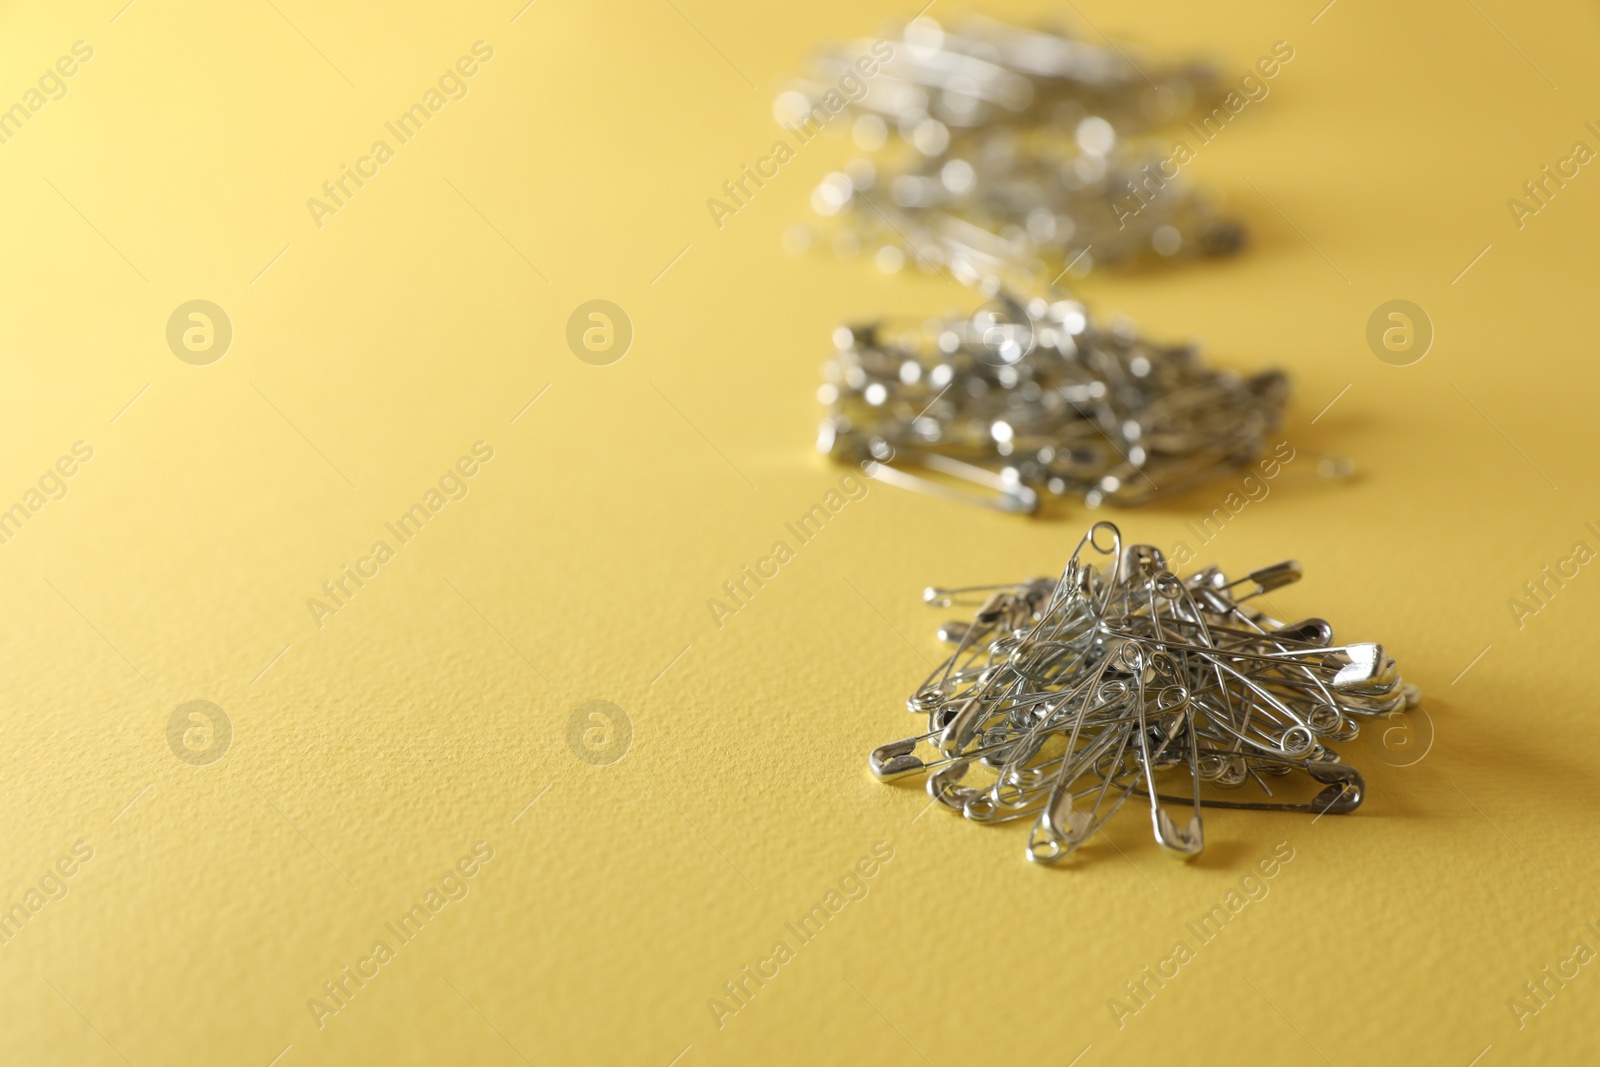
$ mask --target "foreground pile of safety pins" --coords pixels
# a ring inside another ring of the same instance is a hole
[[[874,749],[869,766],[882,781],[930,771],[926,788],[935,801],[980,823],[1033,819],[1026,852],[1033,862],[1052,863],[1080,848],[1133,795],[1148,802],[1156,842],[1177,855],[1191,858],[1203,849],[1201,806],[1334,813],[1352,812],[1363,801],[1364,779],[1329,746],[1356,738],[1361,720],[1414,708],[1421,699],[1377,643],[1335,644],[1331,625],[1316,617],[1286,624],[1255,609],[1249,602],[1300,578],[1300,565],[1287,560],[1231,581],[1214,565],[1182,579],[1169,571],[1158,548],[1124,544],[1116,526],[1101,521],[1083,537],[1058,581],[1042,578],[1015,585],[926,592],[929,602],[948,607],[962,593],[989,592],[970,622],[946,624],[940,637],[956,645],[950,656],[907,700],[911,712],[927,717],[927,732]],[[1307,803],[1277,800],[1266,779],[1303,775],[1324,788]],[[1202,787],[1239,787],[1256,784],[1269,800],[1202,800]],[[993,777],[985,786],[966,782],[976,763]]]

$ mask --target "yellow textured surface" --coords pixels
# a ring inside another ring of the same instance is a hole
[[[1424,694],[1437,738],[1414,766],[1357,743],[1370,800],[1349,818],[1217,812],[1199,863],[1169,863],[1132,809],[1063,870],[1028,865],[1020,827],[986,830],[923,808],[922,793],[872,782],[865,753],[915,725],[901,703],[938,651],[921,587],[1056,572],[1087,518],[1031,523],[872,487],[719,629],[706,603],[842,477],[812,453],[817,369],[837,320],[971,304],[947,283],[780,252],[779,238],[846,144],[814,141],[719,231],[704,201],[772,144],[771,96],[817,40],[869,34],[903,10],[888,4],[737,5],[700,0],[365,6],[105,0],[0,13],[0,106],[10,106],[80,40],[94,52],[0,149],[7,250],[0,268],[0,508],[20,502],[78,441],[93,453],[1,548],[0,907],[42,903],[0,946],[0,1063],[21,1064],[991,1063],[1504,1063],[1595,1062],[1600,967],[1563,962],[1597,949],[1593,659],[1600,581],[1590,565],[1518,621],[1507,601],[1595,534],[1593,262],[1600,181],[1586,166],[1519,228],[1506,203],[1581,140],[1598,148],[1600,15],[1571,0],[1537,12],[1511,3],[1154,5],[1082,4],[1093,25],[1161,50],[1205,50],[1240,74],[1282,39],[1296,58],[1192,166],[1251,226],[1253,247],[1229,263],[1085,283],[1085,297],[1159,337],[1202,336],[1217,363],[1290,368],[1298,390],[1285,435],[1299,449],[1352,456],[1360,479],[1328,485],[1300,458],[1196,554],[1236,570],[1296,555],[1308,576],[1275,603],[1386,644]],[[319,229],[305,205],[480,40],[493,51],[453,99]],[[1294,859],[1132,1015],[1109,1007],[1282,842]],[[1438,335],[1420,364],[1390,367],[1366,350],[1368,314],[1395,297],[1424,306]],[[596,297],[625,307],[636,335],[620,363],[591,367],[566,350],[568,314]],[[186,365],[166,347],[167,318],[193,298],[224,307],[235,337],[220,362]],[[631,718],[632,749],[608,767],[580,762],[568,744],[568,717],[588,700],[611,700]],[[234,735],[222,760],[190,765],[168,747],[168,718],[191,699],[224,708]],[[1117,519],[1130,538],[1171,546],[1232,487],[1225,482]],[[385,530],[481,440],[494,455],[408,544]],[[881,843],[893,856],[808,944],[786,931]],[[395,556],[320,628],[306,602],[381,539]],[[474,875],[408,944],[386,930],[481,842]],[[737,1012],[717,1019],[707,1003],[783,940],[794,954]],[[307,1005],[383,939],[393,955],[331,1015]],[[1550,991],[1518,1018],[1508,1003],[1542,978]]]

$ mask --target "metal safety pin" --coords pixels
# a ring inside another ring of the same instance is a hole
[[[931,453],[918,457],[922,465],[949,476],[962,479],[991,492],[987,494],[966,491],[875,461],[866,468],[865,473],[871,478],[945,500],[982,506],[1009,513],[1032,514],[1038,509],[1038,496],[1034,490],[1000,474],[950,458]]]

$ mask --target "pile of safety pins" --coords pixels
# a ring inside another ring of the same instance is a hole
[[[926,591],[927,601],[945,607],[975,593],[988,593],[970,621],[946,624],[939,633],[955,650],[907,700],[910,711],[926,718],[927,732],[874,749],[868,764],[885,781],[930,771],[926,789],[936,802],[982,824],[1033,818],[1026,854],[1034,862],[1051,863],[1079,849],[1133,795],[1148,801],[1156,841],[1178,856],[1193,857],[1203,849],[1202,807],[1347,813],[1361,804],[1364,781],[1329,745],[1356,738],[1361,721],[1410,709],[1421,700],[1378,643],[1335,644],[1331,625],[1318,617],[1283,623],[1249,604],[1301,577],[1298,562],[1282,562],[1231,581],[1214,565],[1180,580],[1153,545],[1124,545],[1117,527],[1101,521],[1084,536],[1058,580],[1041,578],[1015,585]],[[1278,799],[1266,779],[1300,774],[1324,788],[1305,803]],[[1218,800],[1215,791],[1256,784],[1268,800]],[[977,763],[993,776],[986,786],[965,783]]]
[[[1034,513],[1046,496],[1126,506],[1185,489],[1249,463],[1280,423],[1289,392],[1287,376],[1271,369],[1246,378],[1202,365],[1195,345],[1161,345],[1138,336],[1125,323],[1102,324],[1056,287],[1062,276],[1098,267],[1237,250],[1243,233],[1173,175],[1151,170],[1136,136],[1208,109],[1226,92],[1214,72],[1196,63],[1135,62],[1123,46],[1099,47],[1060,32],[1015,27],[976,16],[949,30],[923,16],[882,41],[844,43],[819,52],[810,74],[778,98],[776,112],[793,123],[825,123],[843,113],[864,156],[824,179],[812,199],[818,213],[841,221],[832,244],[847,254],[866,248],[881,268],[898,271],[907,261],[977,288],[988,300],[971,313],[924,321],[889,320],[840,327],[819,395],[826,409],[819,450],[889,483],[1011,512]]]
[[[818,449],[843,463],[878,461],[867,468],[875,478],[932,494],[1029,514],[1037,510],[1040,494],[1081,497],[1089,506],[1135,504],[1188,487],[1249,462],[1279,425],[1289,386],[1282,372],[1268,370],[1246,379],[1202,365],[1195,345],[1162,346],[1137,337],[1127,326],[1101,327],[1076,300],[1035,298],[1025,305],[1004,293],[969,316],[843,326],[835,331],[835,356],[825,367],[820,396],[826,407]],[[977,490],[952,488],[951,480],[975,486]],[[944,479],[914,473],[919,467]]]
[[[815,55],[810,73],[777,98],[774,114],[793,129],[828,123],[839,111],[849,116],[853,141],[865,154],[822,180],[811,199],[820,223],[791,233],[790,245],[830,244],[837,255],[852,256],[869,249],[879,267],[894,273],[908,262],[927,272],[946,271],[965,282],[1020,271],[1038,285],[1069,270],[1081,276],[1092,268],[1232,253],[1243,244],[1243,228],[1219,215],[1211,202],[1135,140],[1139,134],[1210,111],[1228,91],[1211,68],[1195,63],[1135,62],[1126,46],[1099,47],[1061,31],[1024,28],[973,15],[950,29],[925,16],[883,40],[840,43]],[[873,77],[856,77],[857,63],[871,51]],[[846,81],[857,90],[847,98],[837,88]]]

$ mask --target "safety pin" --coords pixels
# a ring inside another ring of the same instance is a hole
[[[917,457],[922,464],[938,472],[962,479],[993,491],[990,495],[960,490],[939,482],[875,461],[864,470],[868,477],[937,498],[960,503],[974,504],[1009,513],[1034,514],[1038,506],[1038,495],[1033,489],[982,468],[933,453],[927,453]]]

